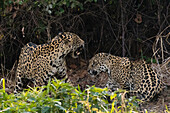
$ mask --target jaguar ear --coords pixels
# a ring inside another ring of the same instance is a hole
[[[62,35],[63,33],[64,32],[59,32],[58,35]]]

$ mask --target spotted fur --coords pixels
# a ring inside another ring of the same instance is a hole
[[[112,88],[112,85],[114,82],[115,81],[119,84],[121,88],[129,90],[130,94],[135,95],[141,99],[143,101],[147,101],[151,100],[154,96],[162,90],[162,83],[160,78],[158,74],[152,69],[150,64],[146,64],[146,62],[144,61],[130,61],[129,58],[123,57],[114,56],[110,54],[104,53],[98,53],[100,54],[96,54],[89,62],[88,70],[91,76],[96,76],[100,74],[101,72],[105,72],[109,74],[109,79],[106,85],[106,87]]]
[[[19,57],[19,61],[16,73],[17,76],[15,88],[14,92],[16,93],[19,91],[23,90],[23,86],[25,85],[24,81],[27,79],[34,83],[34,86],[39,86],[44,85],[48,82],[49,78],[51,78],[55,77],[59,79],[63,79],[64,78],[67,80],[68,77],[66,72],[67,72],[66,62],[65,57],[70,53],[71,53],[73,58],[76,58],[78,54],[77,51],[80,48],[84,46],[84,41],[77,35],[73,33],[67,32],[63,32],[65,33],[60,33],[55,37],[54,37],[50,43],[39,45],[37,45],[31,42],[27,44],[22,48],[21,53]]]

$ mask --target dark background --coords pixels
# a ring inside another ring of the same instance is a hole
[[[57,34],[62,31],[66,31],[73,32],[80,36],[85,42],[85,50],[81,56],[83,59],[87,60],[97,53],[102,52],[107,52],[119,56],[125,56],[135,60],[138,59],[144,59],[150,62],[152,58],[156,61],[162,62],[169,57],[170,46],[170,41],[169,37],[170,31],[170,4],[169,0],[84,0],[75,0],[71,1],[67,0],[62,0],[58,2],[52,2],[52,0],[45,1],[35,1],[17,0],[19,1],[12,0],[0,1],[1,8],[0,9],[0,57],[1,71],[7,69],[11,69],[15,61],[18,59],[21,49],[26,43],[31,42],[38,44],[46,43]]]

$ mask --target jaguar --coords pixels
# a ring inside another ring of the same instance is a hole
[[[27,43],[21,50],[21,51],[16,72],[16,83],[14,89],[14,93],[17,93],[22,90],[26,83],[25,80],[30,81],[33,83],[34,87],[41,86],[47,84],[49,79],[54,78],[54,77],[58,79],[63,79],[66,81],[64,82],[69,82],[68,76],[67,74],[66,59],[65,57],[70,53],[73,58],[77,58],[80,53],[80,51],[84,46],[84,42],[79,36],[74,33],[66,32],[61,32],[56,36],[48,43],[40,45],[37,45],[31,42]]]
[[[134,95],[138,97],[137,98],[141,99],[142,102],[149,101],[155,96],[155,95],[160,93],[162,89],[162,82],[160,76],[151,68],[151,64],[147,64],[144,60],[135,61],[131,61],[130,59],[126,57],[122,57],[116,56],[106,53],[99,53],[97,54],[89,60],[88,73],[89,71],[90,76],[95,77],[97,77],[99,74],[104,72],[108,74],[108,80],[105,86],[111,89],[113,88],[115,81],[122,89],[126,89],[128,90],[130,95]]]

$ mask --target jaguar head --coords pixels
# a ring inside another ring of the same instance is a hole
[[[73,33],[71,33],[72,35],[72,41],[73,41],[72,45],[73,43],[72,48],[71,55],[73,58],[77,58],[83,50],[84,48],[84,41],[77,35]]]
[[[108,66],[107,65],[107,59],[103,58],[104,57],[100,54],[104,54],[105,53],[100,53],[98,54],[97,54],[92,58],[89,60],[88,73],[93,77],[94,77],[101,73],[101,72],[105,72],[109,74],[110,76],[110,70]]]
[[[73,33],[67,32],[62,32],[58,34],[52,41],[52,45],[54,45],[54,48],[58,49],[58,47],[62,57],[64,57],[68,54],[72,54],[70,55],[74,58],[77,58],[81,52],[82,49],[83,51],[84,45],[84,41],[77,35]]]

